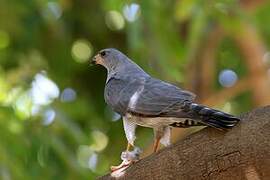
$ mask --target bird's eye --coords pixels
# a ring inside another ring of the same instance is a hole
[[[101,51],[100,54],[103,58],[106,54],[106,51]]]

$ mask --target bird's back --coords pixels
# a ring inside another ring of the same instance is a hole
[[[175,86],[157,79],[153,78],[149,76],[127,76],[112,76],[108,81],[105,87],[105,91],[104,96],[105,96],[105,100],[112,108],[114,110],[124,116],[127,111],[134,114],[139,114],[143,116],[157,116],[174,104],[178,103],[185,101],[192,101],[195,97],[192,93],[182,90]]]

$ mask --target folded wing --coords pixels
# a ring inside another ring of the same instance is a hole
[[[136,102],[129,104],[128,110],[130,113],[137,114],[144,116],[164,116],[169,115],[171,111],[181,111],[181,106],[185,106],[185,102],[191,102],[194,100],[195,96],[193,93],[183,90],[175,86],[157,79],[150,78],[143,82],[137,90],[137,95]],[[132,101],[132,96],[131,99]],[[184,117],[184,112],[183,115]]]

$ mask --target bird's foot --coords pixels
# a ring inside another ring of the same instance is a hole
[[[135,162],[125,160],[123,161],[122,162],[120,165],[116,166],[111,166],[111,171],[114,172],[119,170],[123,170],[130,166],[133,162],[134,163]]]
[[[124,170],[132,164],[138,161],[139,159],[140,153],[141,155],[141,150],[137,147],[135,147],[133,151],[126,151],[122,152],[121,157],[122,161],[123,160],[121,164],[117,166],[112,166],[111,169],[112,172],[119,170]]]

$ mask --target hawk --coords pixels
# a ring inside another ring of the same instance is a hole
[[[194,102],[195,94],[158,79],[152,77],[125,55],[116,49],[109,48],[100,51],[92,60],[92,64],[98,64],[104,66],[107,70],[107,78],[104,93],[104,97],[106,102],[112,109],[123,117],[123,124],[125,133],[128,143],[126,153],[134,146],[135,137],[135,130],[138,125],[146,127],[153,128],[155,137],[154,148],[152,149],[156,152],[160,143],[167,147],[170,143],[170,135],[171,127],[189,128],[195,126],[208,126],[219,129],[229,129],[236,125],[236,124],[240,119],[234,116],[205,106]],[[112,167],[112,171],[118,169],[132,162],[130,160],[129,162],[116,167]]]

